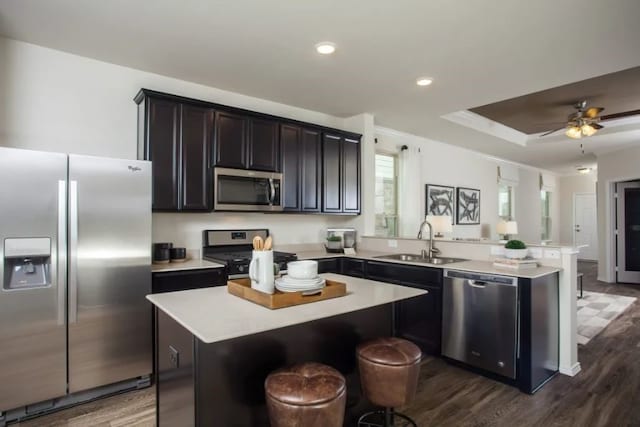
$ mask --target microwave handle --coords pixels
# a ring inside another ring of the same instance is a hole
[[[269,202],[272,206],[274,204],[274,200],[275,198],[276,192],[273,180],[272,178],[269,178],[268,182],[269,182],[270,193]]]

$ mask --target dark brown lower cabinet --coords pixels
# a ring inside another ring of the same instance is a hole
[[[209,269],[199,269],[163,272],[154,272],[152,275],[152,293],[157,293],[170,292],[226,285],[227,279],[226,269],[222,268],[213,268]]]
[[[362,277],[372,280],[402,285],[427,290],[427,294],[394,303],[394,332],[396,336],[410,340],[420,347],[424,353],[439,356],[441,352],[442,298],[442,288],[443,274],[441,269],[436,268],[415,266],[345,257],[318,259],[318,268],[320,273],[337,273],[354,277]]]
[[[358,277],[360,271],[356,262],[364,262],[364,275],[367,279],[397,284],[427,290],[427,294],[394,303],[395,315],[395,335],[416,343],[425,354],[440,355],[441,351],[442,297],[442,269],[373,261],[343,258],[342,273]]]

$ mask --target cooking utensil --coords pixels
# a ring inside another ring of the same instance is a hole
[[[258,251],[262,251],[264,247],[264,243],[262,238],[259,236],[255,236],[253,239],[253,246],[254,250]]]
[[[272,247],[273,241],[271,236],[268,236],[265,241],[264,246],[264,250],[266,250],[267,251],[272,249]]]

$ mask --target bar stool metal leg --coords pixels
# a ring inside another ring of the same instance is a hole
[[[364,414],[359,418],[357,426],[360,427],[417,427],[417,423],[409,417],[401,413],[395,412],[393,408],[385,408],[382,410],[372,411]],[[396,424],[396,419],[398,418],[402,420],[402,424]]]

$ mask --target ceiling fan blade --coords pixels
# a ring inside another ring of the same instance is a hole
[[[604,128],[605,127],[601,125],[596,123],[592,123],[589,125],[597,130]]]
[[[601,112],[605,109],[601,107],[592,107],[587,109],[587,110],[583,112],[583,117],[587,117],[592,119],[597,117],[599,114]]]
[[[552,130],[540,135],[539,136],[539,137],[543,137],[554,133],[564,129],[565,128],[563,125],[563,127]]]
[[[601,121],[617,119],[636,115],[640,115],[640,110],[631,110],[625,112],[615,113],[607,115],[601,116]]]

